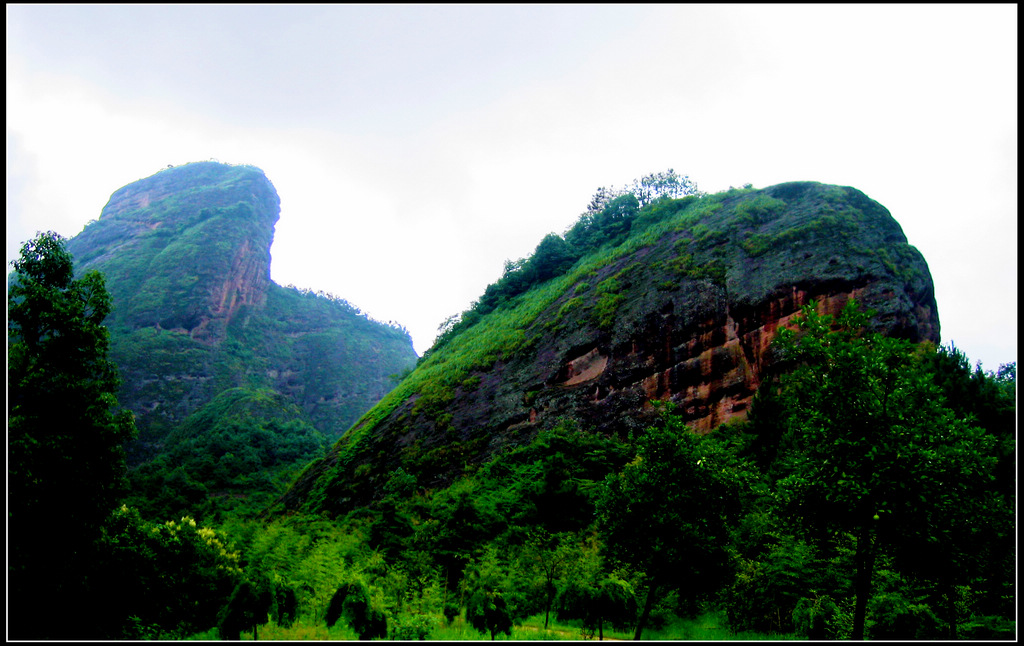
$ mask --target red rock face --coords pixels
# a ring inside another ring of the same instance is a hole
[[[818,313],[838,316],[850,298],[877,300],[871,285],[838,293],[816,293],[798,288],[763,303],[753,311],[739,317],[726,303],[723,311],[684,328],[667,316],[662,326],[646,326],[642,334],[608,348],[597,345],[567,356],[529,410],[528,421],[515,426],[533,426],[555,416],[570,415],[610,432],[631,420],[637,424],[650,423],[655,416],[654,401],[671,401],[690,426],[703,434],[728,421],[746,418],[753,397],[771,364],[770,347],[780,328],[790,326],[804,305],[816,300]],[[931,338],[928,319],[924,318],[920,338]]]
[[[733,419],[745,419],[752,399],[769,366],[769,348],[781,327],[793,327],[791,321],[813,298],[807,291],[795,289],[791,294],[765,304],[765,313],[753,320],[742,320],[739,324],[727,310],[724,325],[715,325],[715,321],[708,321],[703,332],[686,343],[690,358],[652,373],[642,381],[645,408],[653,409],[652,401],[674,401],[692,428],[701,433],[706,433]],[[851,297],[860,298],[865,290],[859,289],[847,294],[827,295],[818,300],[816,311],[820,314],[838,315]],[[650,356],[651,363],[659,367],[655,357]]]
[[[261,306],[265,301],[270,282],[270,245],[279,210],[277,194],[261,172],[211,163],[198,163],[169,169],[128,185],[112,194],[95,227],[89,227],[73,241],[76,253],[85,259],[78,269],[106,268],[113,259],[135,256],[136,263],[122,281],[115,266],[110,288],[121,307],[115,308],[114,325],[123,322],[130,327],[153,327],[183,334],[206,345],[215,345],[224,339],[227,326],[243,306]],[[139,293],[157,293],[166,288],[160,279],[174,273],[179,266],[192,275],[191,283],[171,283],[178,292],[173,300],[142,311],[131,311],[132,296]],[[187,235],[192,246],[206,245],[197,253],[181,245],[168,247]],[[240,203],[250,209],[243,217],[234,212]]]
[[[253,251],[250,240],[245,240],[235,252],[232,258],[229,271],[224,275],[216,276],[209,287],[208,313],[201,317],[198,324],[188,332],[193,339],[206,343],[219,342],[223,337],[227,326],[242,306],[261,306],[265,303],[270,282],[269,275],[269,259],[265,252]]]

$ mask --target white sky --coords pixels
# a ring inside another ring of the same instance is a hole
[[[561,233],[577,219],[598,186],[622,186],[638,176],[672,167],[711,192],[750,182],[758,188],[785,181],[810,180],[854,186],[888,208],[929,263],[935,286],[944,343],[952,342],[988,370],[1017,357],[1017,5],[707,6],[705,5],[501,5],[63,6],[7,5],[7,262],[16,258],[21,243],[43,229],[74,237],[118,188],[173,164],[210,159],[259,166],[276,186],[283,205],[272,248],[274,281],[333,292],[380,320],[392,320],[409,328],[418,353],[428,349],[442,320],[467,308],[502,271],[504,261],[529,255],[545,233]]]

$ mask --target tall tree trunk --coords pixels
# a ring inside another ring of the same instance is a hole
[[[871,593],[871,582],[875,557],[872,534],[870,524],[864,523],[857,540],[856,564],[857,568],[855,583],[855,592],[856,598],[853,628],[851,639],[856,640],[865,640],[866,606]]]
[[[947,581],[944,586],[946,599],[946,611],[948,626],[947,628],[948,632],[947,638],[953,640],[957,640],[957,618],[955,604],[955,587],[951,581]]]
[[[635,634],[633,640],[637,641],[641,639],[642,631],[648,621],[655,597],[657,586],[657,582],[652,579],[651,583],[650,583],[642,614],[636,628]]]
[[[555,590],[554,586],[550,580],[547,582],[547,595],[545,613],[545,620],[544,629],[548,630],[550,610],[553,602],[553,598]]]

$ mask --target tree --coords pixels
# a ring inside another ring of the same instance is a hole
[[[928,555],[913,568],[939,578],[947,589],[966,574],[965,564],[986,521],[999,515],[999,503],[992,494],[995,439],[945,407],[941,392],[926,369],[926,349],[864,329],[868,319],[852,298],[838,318],[817,314],[812,303],[797,320],[799,331],[780,330],[778,341],[782,361],[790,368],[781,380],[785,430],[780,443],[778,494],[795,516],[818,537],[843,532],[856,540],[854,581],[855,599],[852,638],[863,639],[876,559],[882,549],[894,554],[910,567],[914,555]]]
[[[551,611],[557,590],[557,582],[561,579],[568,561],[576,550],[576,544],[570,540],[571,535],[566,533],[552,534],[542,526],[531,531],[520,555],[519,567],[534,575],[534,585],[541,590],[544,597],[545,621],[543,629],[547,630]]]
[[[366,640],[385,637],[387,633],[387,622],[385,614],[374,602],[368,586],[360,577],[356,576],[346,583],[338,587],[331,599],[327,610],[326,618],[327,626],[332,627],[339,619],[343,619],[356,633],[360,640]]]
[[[498,633],[510,635],[513,624],[513,610],[506,601],[504,588],[508,580],[508,574],[501,565],[493,548],[488,548],[478,562],[467,568],[467,573],[462,583],[466,601],[466,618],[475,629],[485,634],[489,631],[492,642]]]
[[[298,604],[296,594],[293,587],[280,580],[274,580],[272,587],[272,593],[270,614],[277,625],[286,628],[290,627],[295,620],[298,608]]]
[[[653,173],[646,175],[639,180],[633,181],[630,191],[637,199],[641,208],[663,197],[678,198],[699,194],[697,186],[686,175],[680,176],[671,168],[664,172]]]
[[[144,522],[136,509],[123,505],[110,515],[104,525],[90,591],[99,602],[84,624],[78,627],[79,636],[102,639],[136,638],[130,631],[132,619],[159,632],[166,638],[183,638],[212,628],[218,624],[218,612],[228,601],[242,576],[239,551],[235,551],[224,533],[199,525],[190,517],[159,523]]]
[[[666,171],[648,174],[639,179],[635,179],[628,185],[622,189],[599,187],[592,198],[584,215],[594,216],[604,210],[612,201],[625,195],[634,195],[640,209],[663,197],[679,199],[690,195],[697,195],[701,194],[696,184],[686,175],[679,175],[671,168]]]
[[[701,437],[686,428],[679,417],[667,413],[664,425],[648,429],[637,441],[637,457],[618,474],[607,476],[598,506],[598,519],[610,557],[645,573],[647,595],[634,637],[639,641],[655,601],[664,590],[675,588],[692,603],[697,595],[717,589],[729,571],[729,530],[740,510],[740,496],[744,486],[742,467],[713,436]]]
[[[632,222],[636,217],[639,207],[639,203],[637,197],[631,193],[626,193],[611,201],[595,218],[595,224],[598,228],[604,240],[615,240],[629,232]]]
[[[613,188],[600,187],[595,193],[585,211],[574,225],[565,232],[564,238],[577,258],[598,248],[604,244],[628,233],[640,210],[662,199],[681,198],[693,195],[700,195],[698,188],[687,176],[680,176],[673,169],[646,175],[623,188]]]
[[[583,543],[566,542],[562,545],[572,548],[564,567],[564,580],[560,586],[557,601],[559,618],[577,618],[582,620],[585,638],[596,634],[599,640],[603,640],[603,630],[605,623],[621,626],[634,624],[636,617],[636,600],[632,586],[619,571],[609,572],[605,570],[601,544],[594,534]]]
[[[262,578],[256,583],[244,578],[236,587],[226,605],[222,608],[218,618],[218,632],[221,639],[239,641],[243,631],[253,632],[253,640],[258,640],[258,626],[267,623],[268,617],[273,601],[273,590],[268,579]]]
[[[527,276],[531,285],[541,283],[555,276],[562,275],[579,258],[573,254],[570,247],[561,236],[551,233],[544,237],[535,250],[533,255],[526,264]]]
[[[91,271],[78,280],[73,277],[73,260],[61,236],[49,231],[24,244],[9,281],[8,310],[8,521],[11,634],[14,638],[80,638],[77,612],[87,613],[86,573],[104,519],[117,507],[127,487],[123,444],[136,435],[132,413],[117,410],[116,394],[120,382],[116,367],[108,358],[109,333],[102,323],[113,307],[101,274]]]

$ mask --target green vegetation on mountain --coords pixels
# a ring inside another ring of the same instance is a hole
[[[587,209],[563,237],[553,233],[544,237],[530,257],[506,262],[504,274],[500,280],[489,285],[479,300],[468,310],[445,321],[432,348],[425,353],[423,359],[487,315],[538,285],[565,273],[584,256],[608,246],[618,245],[633,231],[639,231],[664,218],[688,202],[672,199],[698,195],[698,188],[685,176],[680,177],[670,169],[663,173],[653,173],[635,181],[630,189],[599,188]],[[640,218],[639,208],[645,206],[644,217]]]
[[[541,256],[558,262],[518,263],[539,269],[520,294],[510,280],[488,312],[467,310],[405,380],[328,451],[302,400],[257,378],[219,390],[161,436],[165,457],[133,472],[130,498],[106,496],[86,513],[97,530],[70,537],[61,517],[46,525],[47,536],[73,542],[90,557],[86,569],[62,573],[69,610],[45,599],[34,614],[11,615],[23,635],[97,639],[535,639],[607,637],[661,639],[1006,639],[1015,636],[1015,363],[985,373],[954,348],[938,347],[927,267],[883,210],[854,189],[801,183],[642,202],[611,228],[614,235],[567,264],[562,244],[549,237]],[[641,347],[647,337],[679,353],[658,377],[683,390],[718,387],[716,367],[763,345],[764,374],[748,413],[699,434],[689,426],[694,399],[666,396],[664,406],[628,390],[635,373],[657,394]],[[224,356],[246,367],[258,356],[265,329],[230,316],[221,337],[205,336],[216,316],[185,332],[148,327],[183,347],[217,338],[238,340]],[[271,311],[310,299],[302,321],[269,315],[284,339],[343,306],[334,299],[282,288],[252,310]],[[784,322],[778,285],[832,299],[839,309],[811,300]],[[254,516],[309,457],[317,456],[274,508]],[[565,403],[573,393],[616,404],[593,415]],[[70,337],[63,349],[93,351],[101,334]],[[49,373],[56,383],[74,382],[77,366],[64,363]],[[729,303],[728,327],[706,324],[721,300]],[[77,469],[106,464],[108,453],[81,454]],[[104,472],[92,486],[118,492],[118,475]],[[802,275],[835,287],[832,291],[796,285]],[[603,193],[594,199],[604,209],[627,195]],[[39,466],[57,474],[68,464],[53,456]],[[169,350],[159,357],[173,371],[182,358]],[[308,350],[323,354],[333,342],[320,338]],[[10,353],[23,328],[8,325]],[[860,311],[855,289],[878,311]],[[763,325],[792,330],[759,337]],[[21,428],[38,435],[48,427],[25,422]],[[636,363],[614,364],[622,355],[639,357]],[[696,313],[670,308],[678,300]],[[117,402],[103,394],[104,412]]]
[[[223,391],[168,435],[158,456],[131,471],[132,488],[126,502],[148,518],[175,518],[188,515],[213,523],[224,514],[252,515],[265,509],[289,485],[304,466],[325,453],[328,440],[304,418],[299,409],[284,396],[271,390],[235,388]]]
[[[811,393],[806,378],[817,363],[795,363],[758,402],[750,421],[729,424],[706,436],[694,435],[669,408],[661,424],[623,439],[592,434],[567,421],[474,467],[450,460],[466,469],[450,486],[431,488],[415,475],[416,454],[388,475],[382,499],[327,522],[300,513],[229,529],[258,568],[301,578],[326,559],[341,563],[320,593],[300,597],[297,625],[280,635],[342,636],[325,629],[323,615],[338,583],[354,578],[364,583],[386,621],[389,638],[422,635],[440,639],[465,625],[484,637],[515,632],[517,624],[572,626],[571,636],[619,633],[624,636],[681,635],[684,618],[722,616],[736,635],[851,638],[856,627],[858,583],[865,580],[855,517],[816,513],[883,480],[895,483],[878,522],[869,516],[873,557],[864,609],[864,636],[882,638],[998,637],[1013,633],[1013,495],[999,492],[994,479],[1002,431],[972,425],[950,414],[944,388],[995,394],[1000,408],[1014,399],[1011,374],[934,370],[954,353],[845,327],[808,309],[804,335],[791,342],[794,348],[821,347],[834,358],[892,368],[902,396],[930,399],[921,414],[900,406],[898,420],[942,419],[956,432],[914,435],[904,420],[887,427],[892,441],[867,442],[856,425],[863,407],[886,395],[873,382],[887,373],[863,372],[869,387],[825,427],[805,402],[847,384],[849,374],[837,365],[818,376]],[[904,441],[917,453],[879,473],[836,475],[818,454],[817,432],[835,436],[836,457],[894,450]],[[951,516],[950,491],[921,499],[920,487],[950,480],[965,483],[972,500]],[[932,541],[960,566],[924,568],[907,557]],[[926,482],[891,480],[895,469],[927,468]],[[319,546],[345,552],[317,552],[302,545]],[[764,440],[782,427],[778,442]],[[875,362],[876,351],[891,359]]]
[[[395,384],[392,376],[412,367],[416,359],[407,330],[369,318],[345,300],[325,293],[277,285],[270,280],[270,248],[279,211],[279,197],[263,173],[255,167],[202,162],[167,169],[115,191],[100,216],[66,244],[76,258],[75,273],[103,272],[113,305],[105,323],[110,332],[110,355],[124,377],[117,397],[135,415],[140,439],[127,445],[132,491],[128,500],[146,519],[191,517],[207,523],[223,514],[255,514],[285,490],[298,470],[324,453],[324,448]]]
[[[503,277],[467,310],[445,322],[433,347],[422,356],[416,369],[351,428],[326,459],[310,467],[284,505],[316,512],[344,513],[350,505],[365,504],[412,449],[405,438],[421,443],[422,466],[405,466],[406,470],[438,487],[460,472],[451,462],[477,464],[499,449],[528,441],[537,428],[520,424],[529,411],[562,406],[554,401],[570,396],[542,363],[581,347],[621,347],[625,354],[648,327],[660,325],[666,311],[695,328],[714,310],[730,309],[732,318],[756,319],[764,301],[810,285],[827,295],[875,283],[871,304],[880,314],[871,324],[897,335],[923,341],[934,318],[907,319],[928,306],[907,306],[909,297],[934,303],[926,265],[884,208],[854,189],[800,181],[759,190],[737,189],[701,196],[690,184],[685,197],[651,196],[642,209],[632,192],[595,202],[601,210],[585,212],[563,237],[547,235],[530,258],[509,264]],[[613,415],[634,414],[641,406],[627,398],[618,410],[601,414],[612,425]],[[883,256],[901,258],[898,276]],[[562,415],[579,415],[583,403],[575,404]],[[750,240],[758,240],[755,254],[748,249]],[[612,380],[608,388],[622,388]]]
[[[99,270],[105,274],[115,307],[107,323],[111,331],[111,353],[125,380],[119,399],[136,414],[141,440],[129,453],[130,463],[137,464],[157,455],[163,439],[195,411],[227,389],[275,389],[300,409],[305,421],[333,440],[394,385],[389,376],[409,368],[416,358],[406,329],[372,320],[342,298],[275,284],[270,279],[270,249],[280,201],[270,181],[255,167],[202,162],[170,168],[114,192],[100,217],[67,243],[77,262],[76,271]]]

